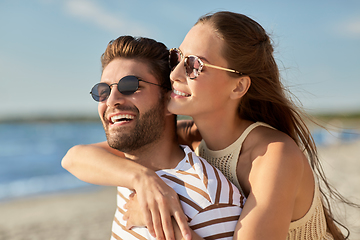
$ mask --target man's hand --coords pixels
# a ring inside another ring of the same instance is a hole
[[[144,227],[146,226],[146,222],[144,218],[144,216],[141,210],[137,199],[137,195],[133,192],[129,197],[129,201],[123,207],[127,210],[123,216],[123,220],[127,221],[126,227],[129,229],[133,227]]]

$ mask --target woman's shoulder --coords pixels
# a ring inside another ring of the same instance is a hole
[[[292,139],[289,135],[285,133],[270,127],[264,126],[258,126],[251,131],[248,136],[248,144],[253,148],[257,150],[265,148],[279,147],[282,146],[288,148],[293,151],[300,151],[299,147],[296,143],[294,139]]]
[[[266,168],[270,166],[267,165],[278,166],[279,170],[285,168],[297,169],[301,170],[303,168],[304,160],[306,160],[305,156],[295,141],[288,135],[282,132],[275,129],[264,126],[259,126],[252,131],[249,135],[247,140],[244,143],[244,147],[250,151],[250,156],[252,161],[256,162],[255,166],[262,168],[262,167]]]

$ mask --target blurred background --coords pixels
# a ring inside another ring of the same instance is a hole
[[[61,159],[70,147],[77,144],[86,144],[106,140],[97,113],[97,103],[93,101],[89,93],[92,86],[99,81],[101,72],[100,57],[109,41],[121,35],[143,36],[153,38],[166,44],[169,48],[179,46],[188,31],[200,16],[210,12],[226,10],[242,13],[259,22],[271,35],[275,48],[275,54],[285,86],[294,94],[294,100],[321,124],[327,126],[329,131],[310,125],[321,155],[324,159],[324,168],[331,182],[346,196],[359,203],[360,199],[359,179],[360,167],[359,155],[360,93],[360,2],[356,0],[341,1],[329,0],[310,1],[306,0],[293,2],[282,0],[265,1],[225,0],[196,1],[136,0],[128,1],[116,0],[0,0],[0,190],[0,239],[27,239],[24,235],[34,235],[34,239],[49,239],[48,233],[56,231],[53,239],[105,239],[109,237],[112,218],[115,208],[115,192],[113,188],[101,188],[81,182],[59,166]],[[339,213],[344,215],[355,234],[353,239],[360,239],[359,212],[341,209]]]

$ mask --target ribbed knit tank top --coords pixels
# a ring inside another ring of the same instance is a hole
[[[228,179],[239,189],[244,196],[245,196],[242,190],[237,177],[236,170],[238,160],[242,145],[245,139],[251,131],[255,128],[259,126],[264,126],[272,128],[270,125],[261,122],[257,122],[250,125],[241,135],[236,141],[229,146],[224,149],[216,151],[210,150],[207,146],[204,140],[202,140],[199,146],[195,149],[195,153],[208,161],[212,165],[220,170],[225,176]]]
[[[236,169],[239,156],[244,140],[253,129],[259,126],[263,126],[275,129],[268,124],[260,122],[257,122],[250,125],[241,135],[236,141],[226,148],[221,150],[215,151],[208,149],[203,139],[197,149],[195,149],[195,153],[199,156],[205,159],[212,165],[220,170],[225,176],[228,179],[236,186],[237,186],[241,193],[245,196],[237,178]],[[331,234],[327,232],[326,222],[320,193],[317,182],[315,184],[315,189],[312,204],[308,212],[301,219],[291,222],[286,240],[334,240]]]

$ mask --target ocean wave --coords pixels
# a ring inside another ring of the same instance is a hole
[[[96,186],[91,184],[84,182],[78,179],[70,174],[57,174],[59,175],[39,176],[35,176],[27,179],[23,179],[5,183],[0,183],[0,200],[5,200],[22,197],[33,195],[37,195],[47,193],[56,192],[78,188],[85,187]]]

